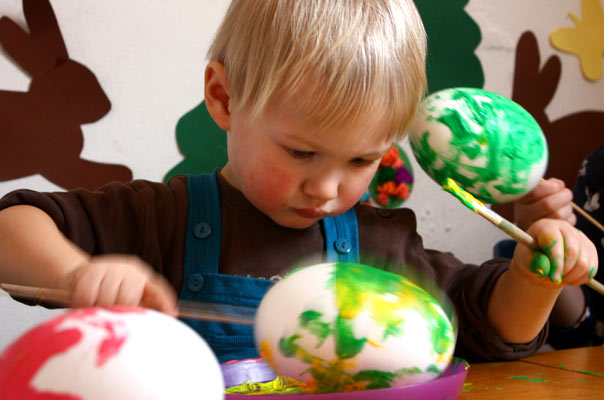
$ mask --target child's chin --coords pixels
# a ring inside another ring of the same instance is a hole
[[[316,223],[320,219],[312,219],[304,218],[297,216],[292,216],[288,218],[272,218],[274,222],[283,227],[295,229],[303,229],[307,228]]]

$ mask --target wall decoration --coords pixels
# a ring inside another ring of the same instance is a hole
[[[0,181],[11,180],[36,174],[40,174],[52,182],[66,189],[79,187],[94,189],[112,180],[125,181],[132,179],[132,172],[126,166],[100,163],[80,158],[84,139],[80,125],[96,121],[103,117],[111,108],[110,102],[92,71],[85,66],[69,58],[57,20],[48,0],[23,0],[23,8],[28,27],[29,33],[20,28],[15,22],[6,17],[0,18],[0,42],[6,52],[31,78],[28,92],[0,91],[0,107],[2,114],[0,121]]]
[[[370,204],[386,208],[395,208],[400,207],[409,196],[412,190],[414,178],[412,166],[404,150],[398,144],[393,144],[386,155],[382,159],[379,167],[370,184],[369,189],[370,198],[374,201]]]
[[[575,27],[569,27],[559,28],[553,31],[550,37],[552,45],[559,50],[574,54],[579,58],[582,71],[586,78],[593,81],[598,80],[602,77],[602,59],[604,55],[604,12],[600,0],[582,0],[581,5],[581,13],[582,19],[580,19],[570,11],[568,16],[574,21]]]
[[[598,111],[582,111],[551,120],[545,111],[556,91],[561,77],[561,64],[558,56],[552,56],[540,67],[540,53],[535,35],[530,31],[523,34],[517,44],[512,99],[521,105],[536,119],[544,133],[548,143],[549,155],[549,163],[544,177],[555,177],[563,180],[568,188],[574,187],[578,172],[584,159],[604,142],[604,112]],[[513,208],[512,203],[493,206],[494,210],[509,219],[513,218]]]
[[[484,76],[481,63],[475,52],[481,40],[481,32],[476,22],[466,13],[465,8],[470,0],[414,0],[422,18],[428,37],[428,53],[427,62],[428,84],[430,93],[446,88],[455,87],[473,87],[482,88],[484,84]]]
[[[226,132],[217,125],[211,117],[204,102],[202,102],[186,114],[178,121],[176,129],[176,134],[178,146],[185,158],[165,175],[164,182],[167,182],[172,176],[182,174],[195,174],[212,172],[216,168],[221,168],[226,164],[227,158]]]

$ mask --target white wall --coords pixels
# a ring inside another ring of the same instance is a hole
[[[205,52],[228,4],[228,0],[51,0],[71,57],[89,67],[97,76],[112,103],[111,112],[96,123],[82,126],[86,142],[82,157],[101,162],[112,162],[127,165],[133,172],[135,178],[161,180],[164,174],[181,160],[175,141],[175,125],[181,116],[201,101]],[[567,14],[570,10],[580,17],[580,0],[506,0],[472,0],[465,10],[479,23],[483,39],[478,52],[485,74],[485,88],[510,97],[516,42],[523,31],[530,29],[537,35],[543,60],[551,54],[559,54],[563,65],[563,76],[554,100],[548,109],[551,118],[586,109],[604,110],[604,79],[592,84],[582,77],[577,59],[573,56],[556,51],[549,45],[548,36],[554,28],[573,25]],[[463,206],[433,183],[414,162],[416,180],[411,198],[406,204],[417,212],[420,231],[427,247],[453,252],[464,261],[478,263],[491,257],[493,244],[505,237],[502,233]],[[0,293],[0,349],[34,323],[49,316],[50,312],[20,305]],[[29,79],[0,52],[0,89],[27,91]],[[0,182],[0,196],[14,189],[59,190],[39,175],[7,182]],[[0,0],[0,12],[25,26],[20,0]]]

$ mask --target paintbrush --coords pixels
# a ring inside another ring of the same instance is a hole
[[[203,302],[189,301],[179,301],[177,308],[177,316],[180,318],[222,322],[246,325],[253,325],[256,309],[251,307],[226,305]],[[0,283],[0,288],[8,293],[15,298],[32,301],[36,304],[43,305],[49,305],[63,307],[69,307],[69,301],[71,294],[68,290],[34,287],[10,284],[4,283]]]
[[[444,190],[452,194],[462,202],[465,206],[483,217],[514,239],[532,249],[538,248],[537,244],[533,237],[511,222],[505,219],[482,203],[469,193],[461,188],[452,179],[447,178],[442,186]],[[604,295],[604,285],[593,279],[591,279],[585,284],[600,294]]]
[[[604,232],[604,226],[601,224],[589,214],[582,208],[575,203],[571,201],[570,204],[574,210],[582,216],[590,223],[603,232]],[[543,179],[541,179],[541,181],[546,181]]]

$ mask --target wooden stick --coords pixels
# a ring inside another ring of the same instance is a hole
[[[460,188],[452,179],[448,178],[442,188],[452,194],[462,202],[465,206],[479,214],[511,237],[530,248],[534,249],[538,248],[537,244],[534,238],[514,224],[500,216],[475,198],[469,193]],[[590,288],[604,296],[604,285],[594,279],[590,279],[586,284]]]
[[[573,202],[571,202],[571,205],[575,211],[576,211],[580,214],[587,220],[603,232],[604,232],[604,226],[601,224],[590,215],[584,210],[576,204]]]
[[[581,215],[589,222],[595,226],[604,233],[604,226],[595,219],[590,215],[581,207],[577,205],[577,204],[571,201],[571,205],[573,209]],[[545,178],[544,180],[542,177],[541,182],[545,182]]]
[[[223,305],[211,303],[188,301],[180,301],[178,305],[178,317],[182,318],[240,324],[245,325],[253,325],[255,309],[251,307]],[[25,286],[4,283],[0,283],[0,288],[16,298],[26,299],[40,305],[49,304],[62,307],[69,307],[69,301],[71,296],[70,292],[66,290]]]

